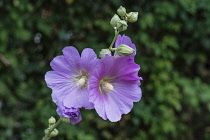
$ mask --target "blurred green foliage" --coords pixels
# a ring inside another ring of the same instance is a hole
[[[83,121],[75,126],[64,124],[59,127],[59,140],[65,139],[90,140],[102,139],[115,140],[174,140],[178,139],[183,140],[210,140],[210,42],[210,0],[169,0],[156,1],[136,0],[127,1],[77,0],[68,0],[64,1],[54,0],[50,1],[34,0],[5,0],[0,2],[0,140],[35,140],[40,139],[44,134],[43,130],[47,127],[48,118],[52,115],[58,118],[55,111],[56,107],[50,98],[51,90],[45,85],[44,76],[47,71],[51,70],[49,63],[56,56],[62,54],[61,50],[66,46],[73,45],[80,51],[86,47],[92,48],[98,53],[100,49],[108,47],[114,35],[112,29],[109,24],[111,18],[120,5],[126,7],[127,11],[135,11],[139,12],[139,19],[137,23],[129,24],[129,28],[124,33],[132,38],[132,40],[136,45],[138,50],[135,61],[142,66],[139,75],[143,77],[142,86],[143,96],[140,102],[134,104],[133,110],[128,114],[123,116],[121,122],[113,123],[101,119],[94,110],[88,110],[82,109]]]

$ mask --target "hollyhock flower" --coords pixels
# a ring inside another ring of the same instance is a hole
[[[66,47],[61,51],[63,51],[63,55],[55,57],[51,62],[50,64],[53,70],[46,73],[45,78],[48,88],[49,86],[52,90],[52,98],[55,103],[56,103],[58,107],[61,103],[64,107],[69,108],[73,107],[75,108],[79,108],[83,107],[87,109],[92,109],[94,108],[93,104],[89,102],[88,97],[89,97],[88,86],[90,76],[98,60],[94,51],[93,50],[88,48],[84,49],[80,57],[79,53],[76,48],[72,47]]]
[[[136,54],[136,48],[135,44],[133,44],[131,40],[128,36],[122,35],[123,36],[119,35],[118,36],[115,43],[115,48],[119,48],[117,47],[120,46],[122,44],[124,44],[132,48],[133,50],[134,48],[134,53],[128,57],[133,58],[134,58],[134,57]],[[115,56],[120,56],[116,53],[118,52],[115,52]]]
[[[73,126],[74,125],[78,123],[82,120],[82,117],[79,109],[77,108],[72,107],[70,108],[65,107],[61,105],[57,108],[57,109],[56,111],[60,117],[67,118],[71,119],[70,120],[70,122]]]
[[[119,121],[121,118],[121,114],[126,114],[130,112],[133,106],[133,102],[138,102],[141,98],[142,95],[141,90],[139,86],[140,85],[140,81],[138,81],[143,79],[139,77],[138,76],[138,72],[140,68],[140,66],[134,63],[133,59],[131,59],[127,56],[123,56],[116,58],[112,56],[108,56],[101,59],[95,69],[93,74],[90,78],[90,82],[89,84],[90,88],[89,101],[93,103],[96,110],[100,117],[104,119],[108,119],[113,122]]]

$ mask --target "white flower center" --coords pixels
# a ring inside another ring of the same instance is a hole
[[[80,86],[84,86],[86,84],[87,80],[86,76],[82,76],[78,81],[78,85]]]
[[[107,82],[106,81],[103,85],[104,88],[109,91],[113,91],[114,88],[113,85]]]

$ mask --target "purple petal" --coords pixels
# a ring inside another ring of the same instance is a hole
[[[66,47],[62,50],[65,58],[68,63],[69,64],[67,64],[74,73],[78,73],[78,72],[80,68],[80,60],[81,62],[80,57],[80,55],[76,48],[71,46],[70,47]]]
[[[76,61],[80,59],[80,55],[76,48],[72,46],[67,46],[69,47],[65,47],[62,51],[65,57],[66,58],[71,61],[75,61],[76,59]]]
[[[63,102],[64,106],[69,107],[69,108],[72,107],[79,108],[83,107],[87,109],[92,109],[94,108],[93,104],[89,102],[89,93],[87,89],[74,88],[76,89],[72,91],[72,90],[68,92],[68,94],[64,100]]]
[[[56,113],[57,112],[59,116],[65,118],[63,117],[68,118],[70,119],[70,123],[73,125],[77,124],[78,123],[82,120],[82,117],[79,109],[77,108],[68,108],[64,106],[61,104],[57,107]],[[74,114],[73,116],[71,115]],[[67,112],[69,113],[66,113]]]
[[[81,56],[81,67],[87,72],[92,72],[92,71],[94,68],[98,60],[97,61],[97,57],[95,53],[92,49],[87,48],[83,50]]]
[[[121,56],[121,57],[116,58],[116,62],[114,63],[116,63],[115,68],[116,77],[121,79],[130,80],[141,80],[140,76],[139,78],[138,75],[138,71],[140,70],[140,66],[133,61],[133,59],[131,59],[125,56]]]
[[[116,122],[120,120],[121,118],[122,112],[120,110],[118,104],[117,106],[117,102],[116,102],[112,99],[114,98],[108,97],[105,102],[104,105],[105,103],[105,111],[108,119],[112,122]]]
[[[53,88],[58,86],[58,85],[62,86],[66,86],[67,83],[69,83],[72,87],[70,78],[65,77],[62,75],[61,75],[54,71],[48,71],[45,76],[45,80],[47,84],[47,86],[53,89]]]
[[[121,43],[122,45],[121,41],[122,43],[122,39],[121,35],[118,35],[118,36],[115,42],[115,48],[117,48]]]
[[[65,117],[64,116],[62,109],[64,108],[59,107],[58,106],[56,110],[57,114],[61,117]]]
[[[75,83],[72,83],[72,80],[69,78],[67,78],[59,74],[54,71],[50,71],[48,72],[47,72],[45,76],[45,80],[47,84],[47,86],[51,88],[53,90],[52,95],[52,97],[53,101],[57,104],[63,101],[63,100],[66,96],[67,95],[69,90],[71,91],[72,90],[75,88]]]
[[[124,98],[126,98],[126,100],[131,100],[132,102],[136,102],[140,101],[140,100],[142,96],[142,92],[140,88],[137,84],[133,84],[128,81],[116,81],[118,82],[114,82],[112,83],[114,88],[114,91],[117,92],[118,95]]]
[[[133,60],[126,56],[122,56],[117,58],[110,56],[111,57],[106,57],[101,59],[100,62],[97,67],[94,73],[94,75],[101,75],[97,77],[103,78],[107,75],[108,75],[115,78],[129,80],[140,80],[140,78],[138,76],[138,72],[140,68],[140,66],[136,64]]]
[[[78,123],[82,120],[82,118],[81,114],[76,118],[70,118],[70,122],[73,126],[74,125]]]
[[[91,92],[90,91],[89,100],[90,102],[94,103],[94,107],[99,116],[103,118],[105,121],[107,118],[107,114],[106,116],[105,108],[104,99],[105,97],[101,96],[103,95],[100,95],[99,91],[96,90],[99,88],[95,89]]]
[[[111,73],[112,73],[115,68],[115,63],[116,65],[115,60],[116,59],[112,56],[107,56],[109,57],[105,57],[101,59],[99,64],[98,65],[98,70],[94,72],[96,73],[93,74],[97,74],[95,75],[99,74],[101,78],[102,77],[103,77],[110,74]]]
[[[68,75],[73,74],[71,73],[75,71],[75,67],[70,66],[66,60],[64,56],[58,56],[56,57],[51,61],[50,65],[54,71],[55,71],[60,74],[64,76],[67,76],[68,78]]]

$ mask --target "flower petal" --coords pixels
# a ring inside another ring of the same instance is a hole
[[[75,67],[73,67],[70,65],[69,65],[64,56],[59,56],[55,57],[51,62],[50,65],[54,71],[55,71],[60,74],[64,76],[68,76],[67,77],[75,71]]]
[[[81,67],[87,72],[92,72],[92,71],[94,68],[98,60],[96,55],[94,51],[92,50],[94,49],[87,48],[83,50],[81,56]]]
[[[130,81],[116,81],[118,82],[113,82],[112,84],[114,88],[114,90],[117,94],[118,95],[124,98],[126,98],[126,100],[130,100],[132,102],[137,102],[141,99],[142,95],[142,92],[140,88],[137,84],[131,84]]]
[[[48,71],[45,76],[45,80],[47,84],[47,86],[51,88],[53,90],[52,94],[52,98],[54,102],[58,105],[58,103],[62,102],[65,97],[65,96],[69,93],[65,91],[71,91],[75,86],[75,82],[74,84],[70,78],[67,78],[59,74],[54,71]]]
[[[73,107],[75,108],[79,108],[83,107],[87,109],[92,109],[94,108],[93,104],[89,102],[89,93],[87,89],[81,89],[79,87],[77,88],[73,89],[75,90],[68,90],[68,94],[64,100],[63,102],[64,106],[68,107],[69,108]]]
[[[69,60],[73,61],[77,60],[76,61],[80,59],[80,55],[76,48],[72,46],[67,46],[69,47],[65,47],[62,51],[66,59],[67,58]]]
[[[70,122],[73,126],[74,125],[78,123],[82,120],[82,118],[81,114],[76,118],[70,118]]]
[[[106,98],[104,105],[105,103],[105,112],[107,116],[108,119],[112,122],[116,122],[120,120],[121,118],[122,113],[121,112],[118,105],[116,103],[113,99],[113,98],[108,96],[107,100]]]
[[[71,70],[75,73],[79,73],[78,72],[80,69],[81,64],[80,55],[76,48],[72,46],[68,46],[70,47],[66,47],[62,50],[65,58],[68,63],[67,65],[68,65]]]
[[[65,90],[66,86],[68,88],[71,88],[75,86],[76,85],[72,82],[71,77],[68,78],[61,75],[54,71],[48,71],[45,76],[45,80],[47,84],[47,86],[54,90],[59,90],[57,91],[64,90]]]
[[[105,120],[107,119],[107,116],[105,110],[104,98],[106,98],[102,96],[104,95],[100,95],[99,91],[96,90],[98,89],[94,89],[94,90],[90,92],[89,99],[90,102],[94,103],[94,107],[96,111],[99,115],[101,117]]]

